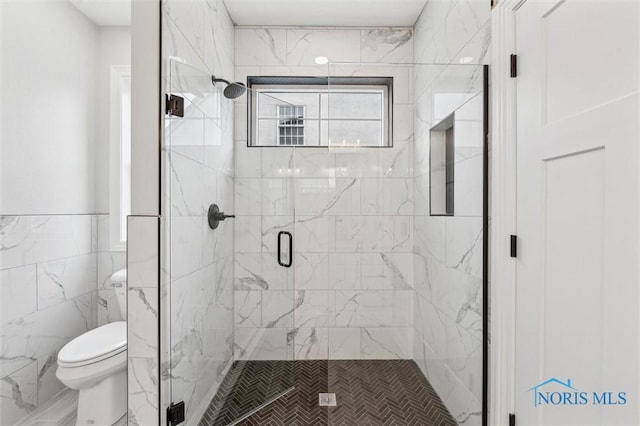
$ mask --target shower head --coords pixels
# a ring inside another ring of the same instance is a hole
[[[212,76],[211,79],[214,86],[219,82],[227,84],[227,87],[224,89],[223,94],[227,99],[235,99],[243,95],[247,88],[243,83],[237,82],[232,83],[230,81]]]

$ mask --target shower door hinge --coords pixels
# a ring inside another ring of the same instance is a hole
[[[172,116],[180,117],[184,117],[184,98],[174,95],[170,94],[166,94],[165,99],[165,113]]]
[[[513,258],[517,258],[517,236],[515,235],[511,235],[510,238],[510,257]]]
[[[516,418],[515,414],[511,413],[510,415],[509,413],[509,426],[516,426]]]
[[[177,425],[185,421],[185,405],[183,401],[182,401],[175,404],[171,403],[167,410],[167,425],[172,426]]]
[[[516,54],[511,54],[510,57],[510,77],[515,79],[518,75],[518,58]]]

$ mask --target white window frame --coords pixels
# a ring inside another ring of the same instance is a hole
[[[130,215],[131,207],[131,77],[131,66],[119,66],[115,65],[110,67],[110,105],[109,109],[110,115],[109,137],[110,145],[110,187],[109,230],[110,251],[126,251],[127,216]]]
[[[387,77],[248,77],[247,84],[249,88],[248,111],[248,133],[249,137],[247,143],[248,147],[289,147],[294,145],[279,145],[279,134],[275,145],[263,145],[259,143],[260,137],[258,129],[258,121],[261,116],[257,100],[260,95],[271,96],[277,100],[281,94],[290,93],[316,93],[320,95],[326,93],[347,93],[376,92],[380,93],[383,99],[381,103],[381,125],[380,145],[373,145],[363,144],[362,147],[371,148],[393,148],[393,77]],[[343,145],[340,141],[322,140],[322,135],[318,135],[319,144],[307,144],[305,129],[305,143],[296,147],[310,147],[321,148],[334,147]],[[332,117],[305,118],[305,122],[312,121],[327,122],[344,120],[353,121],[380,121],[380,120]],[[321,124],[317,130],[321,133]],[[360,146],[357,144],[352,144],[348,146]]]

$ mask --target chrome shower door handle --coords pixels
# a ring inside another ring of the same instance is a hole
[[[277,253],[277,260],[279,265],[288,268],[292,266],[293,258],[293,243],[292,234],[286,231],[279,231],[277,238],[277,248],[278,246]],[[283,235],[288,237],[288,260],[286,264],[282,260],[282,237]]]

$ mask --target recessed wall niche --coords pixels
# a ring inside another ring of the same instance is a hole
[[[455,130],[454,126],[455,118],[455,112],[447,117],[435,126],[430,129],[430,216],[454,216],[454,211],[455,169],[454,165],[455,147]]]

